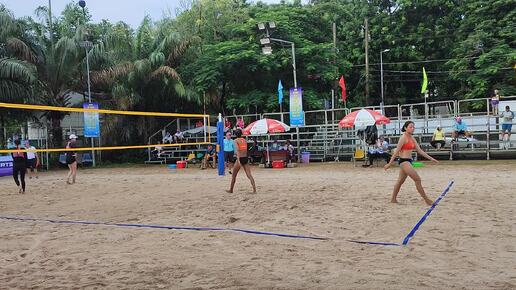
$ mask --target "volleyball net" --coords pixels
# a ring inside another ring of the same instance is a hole
[[[55,152],[78,151],[96,151],[117,150],[162,148],[173,147],[196,146],[211,144],[214,130],[210,122],[210,116],[203,114],[194,114],[138,111],[128,111],[101,109],[94,103],[85,103],[84,108],[68,107],[61,107],[41,105],[5,103],[0,103],[0,109],[4,109],[16,111],[23,110],[33,112],[26,115],[27,123],[31,120],[45,119],[44,123],[49,124],[48,116],[55,112],[59,112],[69,116],[74,115],[75,122],[74,126],[64,124],[59,119],[63,143],[53,145],[52,148],[37,148],[29,152]],[[131,139],[133,145],[120,145],[120,138],[110,138],[110,134],[120,134],[126,131],[133,130],[137,124],[140,132],[147,130],[146,134],[136,134],[138,140],[134,140],[134,134],[124,139]],[[65,149],[66,142],[73,133],[81,141],[76,148]],[[35,140],[30,136],[30,132],[20,132],[18,139]],[[0,148],[0,153],[6,154],[14,152],[13,148]],[[139,123],[143,121],[141,117],[145,117],[152,125]],[[94,139],[93,143],[99,146],[94,146],[89,142],[90,138]],[[94,133],[89,132],[88,126],[93,127]],[[111,129],[107,130],[101,128],[105,125]],[[47,133],[45,138],[49,137],[47,126]],[[17,127],[24,128],[21,125]]]

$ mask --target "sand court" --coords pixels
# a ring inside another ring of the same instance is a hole
[[[516,242],[515,215],[516,161],[485,161],[443,162],[418,169],[428,195],[436,200],[452,179],[456,182],[405,247],[389,247],[349,243],[349,239],[358,240],[400,243],[427,210],[412,181],[407,180],[398,197],[399,204],[389,204],[390,196],[398,171],[397,166],[384,173],[382,168],[353,168],[350,163],[320,164],[277,170],[252,167],[259,194],[250,194],[251,187],[244,174],[238,177],[234,194],[225,193],[231,177],[217,177],[215,170],[188,169],[171,172],[163,166],[141,166],[80,170],[76,185],[65,185],[66,170],[43,173],[38,180],[27,180],[27,194],[18,195],[12,178],[1,177],[0,215],[4,217],[26,217],[59,221],[84,221],[108,223],[247,230],[324,238],[329,240],[315,240],[254,234],[249,232],[172,230],[164,228],[124,227],[99,224],[71,224],[40,221],[21,221],[1,219],[0,250],[0,284],[10,288],[77,288],[252,289],[329,289],[470,288],[513,289],[516,285]]]

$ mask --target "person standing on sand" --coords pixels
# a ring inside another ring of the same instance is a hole
[[[16,152],[11,153],[13,160],[13,177],[15,182],[19,189],[18,192],[24,194],[25,192],[25,178],[27,157],[27,153],[20,151],[23,150],[19,138],[14,141]],[[20,181],[18,178],[19,175]]]
[[[67,178],[67,184],[71,184],[75,183],[76,179],[77,169],[77,163],[76,159],[77,155],[75,151],[67,151],[66,154],[66,162],[68,166],[69,170],[69,172]],[[76,148],[76,141],[77,137],[74,133],[69,136],[69,141],[66,146],[66,149]],[[72,181],[69,180],[72,179]]]
[[[248,163],[247,146],[247,142],[242,136],[242,131],[239,129],[235,130],[235,134],[237,138],[234,140],[235,144],[236,151],[237,157],[236,162],[233,168],[232,177],[230,187],[230,189],[226,191],[229,193],[233,193],[234,187],[239,170],[243,168],[245,172],[251,183],[253,189],[253,193],[256,193],[256,188],[254,179],[251,173],[251,169]]]
[[[418,144],[413,136],[414,128],[415,130],[414,122],[410,121],[406,121],[402,129],[403,134],[400,138],[397,146],[389,162],[384,167],[385,170],[389,169],[397,156],[399,156],[398,163],[400,167],[399,176],[393,191],[391,201],[393,203],[397,203],[397,196],[403,183],[404,183],[407,177],[409,177],[415,182],[417,190],[424,200],[427,205],[432,205],[433,201],[427,197],[427,196],[422,185],[421,179],[416,170],[412,166],[412,152],[414,149],[422,156],[438,164],[438,161],[423,151]]]

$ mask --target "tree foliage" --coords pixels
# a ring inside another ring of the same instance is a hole
[[[277,27],[270,36],[295,43],[298,86],[304,89],[304,110],[322,108],[331,95],[331,89],[338,89],[336,82],[341,75],[346,76],[349,106],[377,105],[380,101],[380,51],[390,49],[383,54],[385,98],[387,104],[423,101],[420,91],[423,65],[428,73],[430,97],[435,100],[488,97],[496,87],[504,95],[516,95],[513,68],[516,62],[516,7],[512,0],[375,0],[361,1],[339,0],[312,0],[309,5],[301,5],[301,1],[283,1],[279,4],[249,3],[244,0],[184,0],[181,11],[156,20],[146,16],[135,30],[123,22],[113,23],[106,20],[92,24],[90,13],[71,2],[61,14],[50,21],[46,7],[36,8],[36,20],[29,18],[17,19],[4,8],[0,8],[0,96],[2,100],[25,102],[29,101],[66,107],[68,92],[85,92],[85,52],[78,44],[85,39],[95,43],[90,52],[94,98],[106,108],[155,111],[202,112],[204,94],[210,112],[231,112],[246,113],[278,111],[276,85],[280,79],[286,88],[293,87],[292,58],[290,45],[274,43],[272,55],[261,54],[260,40],[265,34],[257,29],[258,22],[274,21]],[[126,132],[113,132],[113,142],[141,139],[161,124],[143,118]],[[366,79],[364,42],[367,37],[369,44],[369,97],[365,95]],[[121,117],[114,117],[106,127],[115,128],[127,120]],[[336,24],[336,43],[333,47],[332,23]],[[63,114],[50,115],[57,125]],[[370,35],[365,34],[364,21],[367,17]]]

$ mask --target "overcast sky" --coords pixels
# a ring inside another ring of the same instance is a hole
[[[86,0],[87,6],[93,18],[93,22],[98,22],[103,19],[107,19],[112,22],[123,21],[135,28],[139,25],[146,14],[150,15],[155,20],[161,18],[165,12],[170,11],[175,16],[175,11],[180,5],[181,0],[90,0]],[[48,0],[0,0],[0,3],[5,5],[8,9],[12,11],[16,17],[29,16],[34,16],[34,10],[39,6],[48,6]],[[59,15],[67,3],[74,2],[78,3],[78,0],[52,0],[53,15]],[[281,0],[262,0],[262,2],[269,3],[279,3]],[[257,2],[254,0],[248,2]]]

